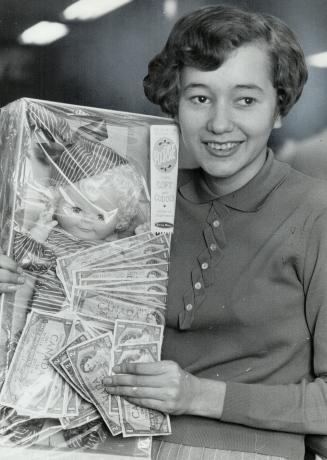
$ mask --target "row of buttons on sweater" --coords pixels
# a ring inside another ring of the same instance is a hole
[[[222,253],[221,251],[225,244],[225,238],[221,222],[214,206],[212,206],[203,230],[203,234],[206,246],[203,252],[197,258],[199,265],[194,267],[191,272],[192,280],[192,286],[184,295],[184,310],[179,315],[179,325],[180,329],[189,329],[194,319],[194,310],[198,309],[204,300],[206,295],[205,288],[214,283],[214,273],[212,269],[219,261]]]

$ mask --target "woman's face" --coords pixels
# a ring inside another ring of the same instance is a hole
[[[258,172],[265,160],[267,143],[270,134],[273,127],[277,127],[277,95],[271,79],[271,66],[268,53],[264,46],[257,43],[252,43],[241,47],[233,52],[220,68],[212,71],[202,71],[192,67],[186,67],[182,70],[178,118],[186,150],[191,155],[195,158],[198,164],[207,174],[216,192],[224,194],[236,190],[246,183]]]

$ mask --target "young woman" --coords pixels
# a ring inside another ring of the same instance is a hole
[[[327,184],[310,178],[275,160],[267,144],[272,129],[277,128],[301,94],[307,75],[303,53],[294,35],[286,25],[277,18],[225,6],[214,6],[195,11],[177,22],[162,52],[151,61],[144,83],[146,96],[177,120],[187,153],[198,162],[199,168],[191,171],[181,171],[177,202],[175,229],[172,246],[167,322],[161,363],[124,364],[115,371],[121,374],[105,381],[108,391],[125,396],[135,403],[171,413],[172,435],[163,439],[158,449],[158,459],[206,458],[247,459],[276,458],[303,459],[305,435],[327,435]]]
[[[175,230],[173,238],[166,329],[161,363],[125,363],[115,368],[116,375],[103,381],[108,391],[128,398],[131,402],[171,414],[172,435],[154,443],[153,458],[163,460],[199,459],[258,460],[286,459],[299,460],[304,458],[305,436],[322,444],[327,430],[327,185],[297,172],[285,164],[276,161],[267,144],[271,130],[277,127],[301,94],[307,75],[303,53],[291,30],[277,18],[226,6],[214,6],[195,11],[177,22],[163,50],[152,60],[144,83],[147,97],[176,119],[188,154],[197,161],[199,168],[181,172],[177,200]],[[1,280],[8,283],[16,281],[13,263],[3,256],[2,266],[14,272],[0,271]]]

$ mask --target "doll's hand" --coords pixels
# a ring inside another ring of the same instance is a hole
[[[172,361],[163,361],[150,363],[123,363],[118,366],[114,366],[113,370],[117,375],[104,378],[103,383],[108,393],[122,396],[134,404],[176,415],[185,414],[190,414],[220,419],[222,412],[226,388],[225,382],[199,378],[185,371],[176,363]]]
[[[25,280],[23,275],[23,271],[14,260],[7,256],[3,254],[1,247],[0,249],[0,293],[10,292],[15,291],[23,284]]]
[[[47,239],[52,229],[56,226],[58,222],[53,219],[54,210],[52,206],[48,207],[41,212],[37,221],[34,227],[30,231],[31,237],[37,241],[37,242],[44,243]]]

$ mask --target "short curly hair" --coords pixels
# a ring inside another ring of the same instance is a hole
[[[164,49],[150,61],[148,68],[148,74],[144,79],[144,88],[145,94],[150,101],[161,106],[162,111],[174,117],[177,116],[180,85],[180,75],[183,68],[189,66],[205,71],[215,70],[220,67],[233,51],[243,45],[255,42],[266,44],[270,56],[272,81],[277,93],[279,115],[285,116],[300,97],[308,75],[303,51],[294,34],[286,24],[278,18],[271,15],[258,13],[245,10],[232,6],[220,5],[201,8],[179,19],[172,30]]]

